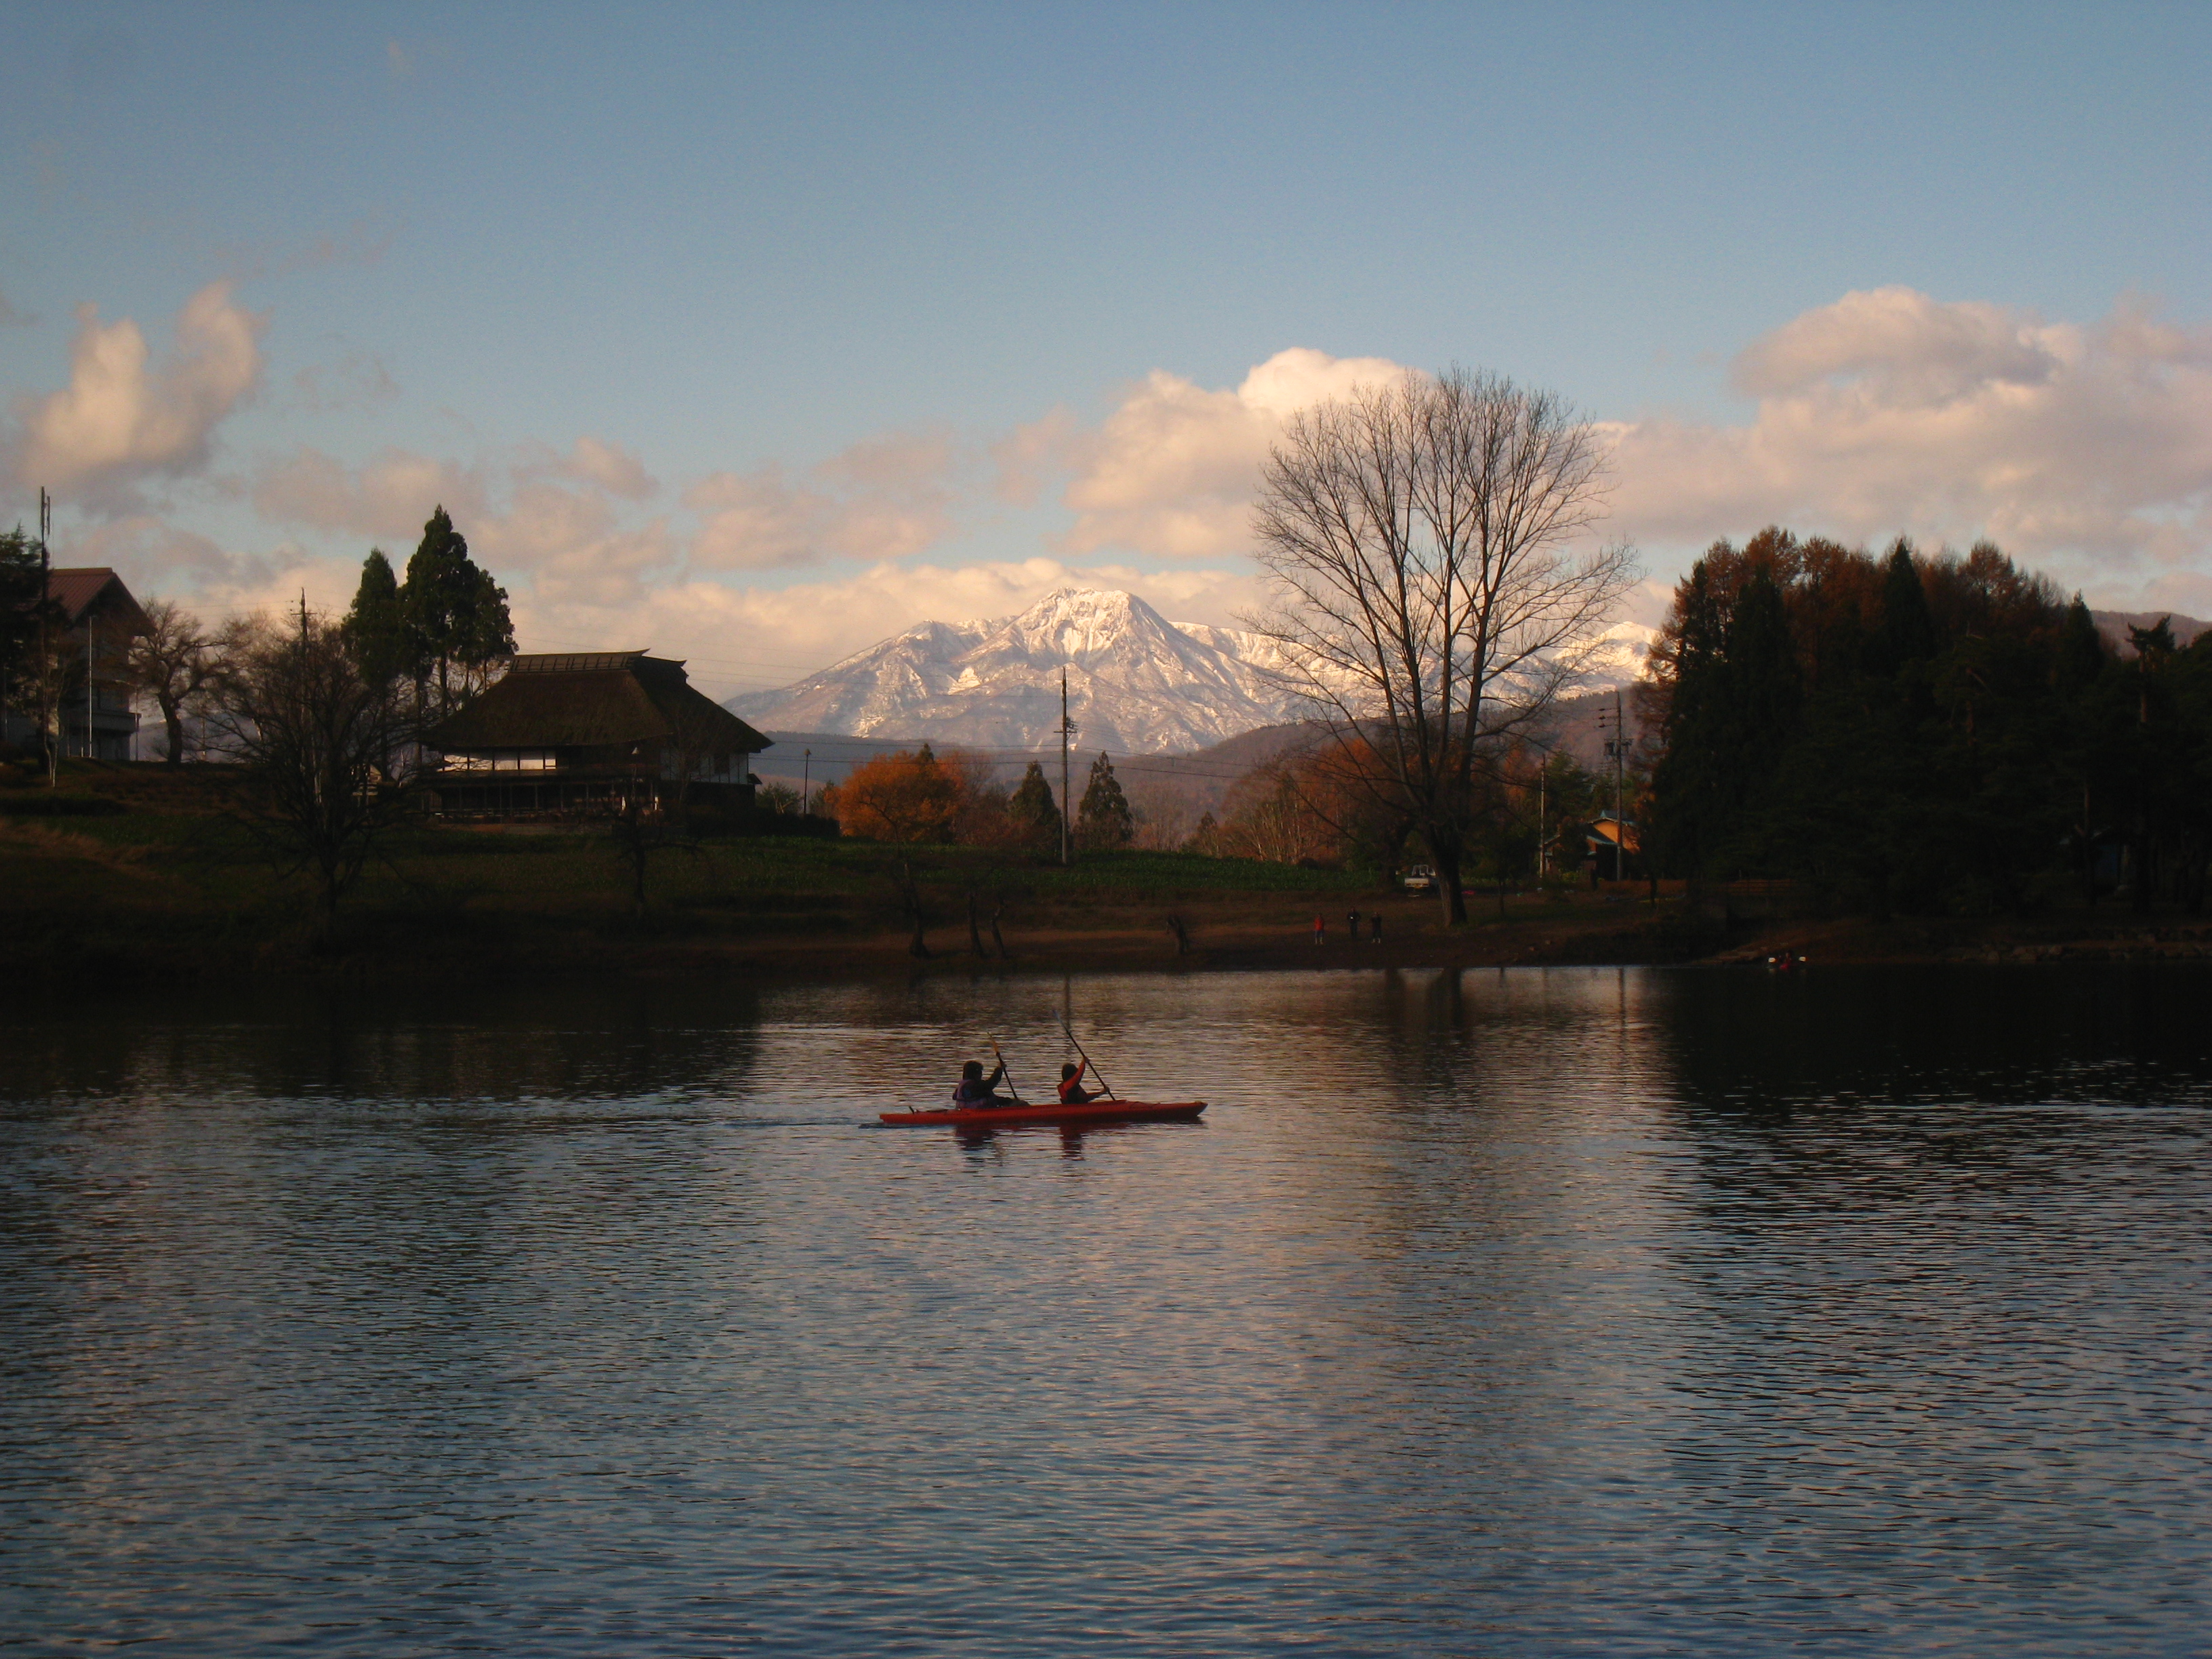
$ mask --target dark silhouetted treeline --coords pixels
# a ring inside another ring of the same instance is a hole
[[[1659,872],[1697,880],[1795,878],[1843,908],[1953,914],[2011,913],[2117,894],[2140,910],[2170,904],[2197,911],[2204,902],[2212,787],[2212,633],[2179,648],[2166,624],[2132,630],[2130,653],[2111,648],[2085,605],[1984,542],[1965,556],[1922,556],[1900,539],[1884,557],[1770,527],[1741,547],[1717,543],[1679,585],[1644,694],[1660,747],[1651,775],[1648,848]]]

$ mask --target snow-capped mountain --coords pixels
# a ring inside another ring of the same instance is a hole
[[[952,624],[927,621],[781,690],[736,696],[724,706],[761,729],[921,738],[994,750],[1036,750],[1055,744],[1062,669],[1068,673],[1069,705],[1081,748],[1133,754],[1187,752],[1309,712],[1270,672],[1280,660],[1271,641],[1245,631],[1168,621],[1143,600],[1124,592],[1062,589],[1018,615]],[[1607,634],[1594,660],[1592,686],[1636,678],[1650,631],[1624,623]]]
[[[1237,630],[1171,623],[1137,597],[1122,592],[1064,589],[1048,595],[1019,615],[959,623],[923,623],[782,690],[732,697],[725,706],[758,727],[934,739],[979,748],[1032,750],[1056,742],[1062,669],[1067,672],[1070,709],[1082,748],[1125,753],[1165,753],[1195,749],[1296,716],[1291,699],[1261,671],[1271,654],[1265,642]]]
[[[1644,675],[1649,648],[1658,638],[1658,629],[1626,621],[1615,623],[1593,641],[1583,665],[1587,690],[1606,690],[1634,684]]]

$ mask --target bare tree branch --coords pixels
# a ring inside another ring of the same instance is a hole
[[[1285,665],[1277,678],[1314,710],[1378,805],[1418,826],[1435,862],[1449,921],[1466,920],[1459,879],[1478,770],[1577,682],[1592,643],[1639,572],[1632,549],[1622,544],[1580,550],[1604,508],[1605,454],[1589,423],[1556,394],[1456,368],[1434,379],[1413,374],[1299,413],[1269,455],[1254,517],[1258,557],[1273,589],[1271,607],[1248,624],[1274,644]]]

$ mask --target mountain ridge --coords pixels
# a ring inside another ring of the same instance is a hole
[[[1187,754],[1261,728],[1297,722],[1306,711],[1280,674],[1280,655],[1270,640],[1244,630],[1170,621],[1146,601],[1124,591],[1055,589],[1018,614],[959,623],[921,622],[783,688],[731,697],[723,706],[760,728],[940,742],[999,750],[1057,748],[1061,672],[1067,675],[1068,706],[1081,749],[1135,755]],[[1604,678],[1633,678],[1651,631],[1625,623],[1608,631],[1599,655]]]

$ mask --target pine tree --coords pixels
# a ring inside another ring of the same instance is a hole
[[[1091,766],[1087,787],[1079,810],[1077,830],[1078,840],[1085,849],[1108,849],[1124,847],[1134,837],[1133,817],[1107,756],[1102,752]]]
[[[1726,699],[1723,794],[1726,826],[1717,839],[1730,866],[1747,873],[1773,874],[1783,833],[1774,823],[1773,784],[1788,750],[1797,734],[1802,692],[1802,679],[1784,600],[1770,570],[1757,567],[1735,599],[1726,631]]]
[[[2068,608],[2060,640],[2058,670],[2060,688],[2069,696],[2078,696],[2100,677],[2109,653],[2089,609],[2077,592]]]
[[[38,638],[43,599],[39,544],[19,526],[0,537],[0,702],[15,696],[18,683],[31,677],[34,643]],[[50,622],[53,613],[47,606]]]
[[[1059,807],[1039,763],[1032,761],[1008,803],[1008,815],[1026,840],[1039,843],[1057,837],[1060,826]]]
[[[515,647],[506,592],[470,557],[466,543],[441,504],[425,526],[423,538],[409,562],[401,597],[411,658],[417,674],[428,678],[434,668],[441,708],[452,705],[453,670],[463,670],[464,684]]]
[[[1937,643],[1923,580],[1909,543],[1900,537],[1893,544],[1885,565],[1875,647],[1876,666],[1882,672],[1893,674],[1908,664],[1934,656]]]
[[[364,563],[355,600],[342,625],[343,635],[364,678],[373,684],[386,684],[409,669],[405,621],[399,584],[389,560],[380,549],[372,549]]]

